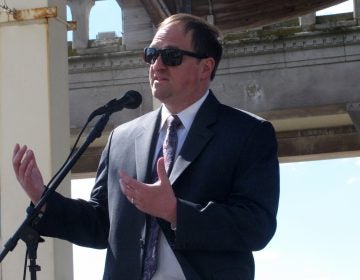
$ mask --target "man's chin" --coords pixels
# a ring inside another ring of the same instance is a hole
[[[153,97],[161,103],[163,103],[165,99],[162,95],[159,95],[153,94]]]
[[[168,91],[163,90],[165,89],[161,89],[158,87],[153,87],[152,89],[152,93],[153,97],[157,99],[162,102],[162,101],[168,97],[169,97],[169,95]]]

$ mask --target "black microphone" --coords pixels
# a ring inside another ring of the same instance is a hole
[[[130,109],[134,109],[138,107],[141,103],[142,101],[142,97],[140,93],[136,91],[132,90],[131,90],[127,92],[126,92],[122,98],[118,99],[113,99],[108,102],[108,103],[101,107],[100,107],[90,114],[89,119],[88,117],[88,122],[94,118],[96,116],[101,115],[107,113],[108,115],[121,110],[124,108]]]

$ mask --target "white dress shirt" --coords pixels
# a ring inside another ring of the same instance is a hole
[[[158,260],[157,269],[155,274],[151,280],[186,280],[182,270],[175,256],[173,251],[169,245],[164,235],[160,229],[158,255]],[[176,115],[180,118],[182,123],[181,127],[177,130],[178,138],[178,143],[176,152],[176,156],[178,155],[184,143],[193,121],[197,112],[209,93],[208,90],[205,95],[200,99],[196,102],[181,112]],[[171,113],[167,109],[163,104],[161,111],[161,123],[160,127],[158,140],[154,158],[153,167],[156,163],[156,154],[157,156],[164,140],[167,128],[166,120]]]

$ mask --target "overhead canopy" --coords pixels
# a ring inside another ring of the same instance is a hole
[[[141,0],[155,26],[168,16],[175,13],[182,12],[190,13],[202,17],[212,16],[214,20],[215,25],[219,27],[225,33],[231,31],[242,30],[271,24],[288,19],[301,16],[311,12],[323,9],[339,3],[344,2],[344,0],[293,0],[289,1],[279,0],[174,0]]]

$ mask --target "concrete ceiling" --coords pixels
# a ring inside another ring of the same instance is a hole
[[[190,13],[199,16],[213,18],[214,23],[225,33],[235,31],[239,31],[271,24],[310,13],[345,1],[343,0],[293,0],[289,1],[279,0],[191,0],[141,0],[141,1],[155,26],[169,15],[180,12]]]

